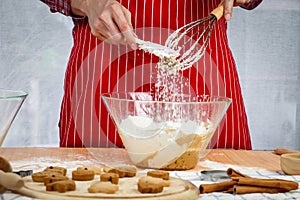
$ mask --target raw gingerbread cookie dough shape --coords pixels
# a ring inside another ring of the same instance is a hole
[[[76,191],[68,191],[64,193],[60,193],[55,191],[46,191],[43,183],[33,182],[31,177],[25,177],[25,187],[18,191],[21,194],[36,198],[47,199],[54,199],[56,200],[61,198],[66,199],[78,199],[87,198],[91,199],[95,198],[102,199],[107,199],[112,198],[115,200],[126,200],[130,199],[137,200],[141,200],[147,197],[147,200],[155,200],[153,199],[167,200],[198,199],[199,194],[199,190],[196,186],[189,182],[181,179],[170,177],[170,186],[165,188],[161,193],[149,194],[147,193],[143,194],[138,191],[137,185],[139,178],[146,175],[145,173],[138,173],[135,177],[123,178],[120,179],[118,184],[119,190],[113,194],[97,193],[89,193],[88,189],[91,185],[99,182],[99,176],[95,176],[94,180],[90,181],[76,181]],[[69,173],[69,179],[71,176]]]

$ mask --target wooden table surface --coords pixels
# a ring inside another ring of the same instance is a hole
[[[38,158],[45,157],[57,160],[58,162],[61,160],[65,161],[84,160],[95,160],[106,163],[112,163],[116,162],[126,164],[132,164],[125,150],[120,148],[0,148],[0,155],[10,161],[15,161],[33,159]],[[276,155],[271,151],[256,151],[234,150],[225,150],[221,149],[215,150],[209,150],[209,152],[204,159],[221,163],[238,165],[248,167],[257,167],[266,169],[274,171],[280,171],[280,156]],[[204,168],[197,166],[196,168],[190,171],[198,171]]]

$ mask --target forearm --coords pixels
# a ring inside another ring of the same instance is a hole
[[[257,7],[263,0],[251,0],[248,4],[242,5],[240,6],[243,8],[249,10],[251,10]]]
[[[70,0],[71,2],[71,12],[76,15],[81,16],[86,16],[86,9],[87,11],[86,6],[87,8],[86,4],[86,0]]]
[[[47,4],[50,8],[51,12],[58,12],[67,16],[71,16],[71,0],[40,0],[44,3]]]
[[[41,0],[42,2],[46,4],[50,7],[50,11],[54,13],[57,12],[58,12],[66,16],[71,16],[72,18],[79,19],[87,15],[83,12],[85,3],[85,0]]]

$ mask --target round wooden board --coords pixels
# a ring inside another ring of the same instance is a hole
[[[165,187],[161,193],[154,193],[156,194],[148,193],[144,194],[139,192],[137,189],[137,183],[139,178],[146,174],[137,174],[137,176],[130,178],[123,178],[119,179],[119,189],[116,193],[112,194],[96,193],[88,193],[87,188],[92,184],[100,181],[99,175],[97,175],[93,181],[76,181],[76,191],[69,191],[64,193],[60,193],[55,191],[46,191],[43,183],[38,183],[32,181],[31,177],[25,177],[25,186],[21,189],[16,192],[21,194],[27,196],[40,199],[84,199],[112,199],[117,200],[132,199],[136,200],[143,199],[152,199],[167,200],[198,199],[199,195],[199,189],[193,184],[188,181],[182,179],[170,177],[170,187]]]

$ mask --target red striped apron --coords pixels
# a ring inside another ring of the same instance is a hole
[[[123,146],[121,141],[103,103],[100,98],[100,94],[105,92],[142,91],[149,91],[152,85],[151,78],[157,58],[141,51],[132,51],[129,47],[111,45],[96,39],[92,35],[86,19],[76,23],[73,32],[74,42],[65,76],[64,95],[61,107],[60,120],[60,147],[102,147]],[[214,139],[213,148],[224,148],[251,149],[251,143],[245,110],[235,62],[229,48],[226,33],[227,26],[225,21],[222,17],[216,25],[210,39],[206,54],[196,65],[184,72],[184,76],[189,80],[189,92],[212,95],[227,96],[233,100],[219,128],[216,132]],[[131,11],[133,26],[139,38],[156,42],[163,44],[169,33],[194,20],[206,17],[212,9],[218,6],[220,0],[119,0],[123,5]]]

